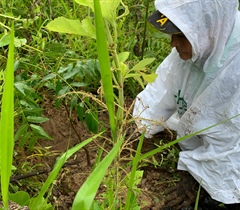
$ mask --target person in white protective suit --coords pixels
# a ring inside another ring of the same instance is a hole
[[[188,171],[202,186],[214,200],[227,204],[240,204],[240,116],[240,61],[240,14],[238,10],[238,0],[155,0],[155,6],[157,11],[148,18],[149,22],[162,32],[170,34],[172,50],[168,57],[160,64],[156,71],[157,77],[153,83],[148,84],[144,90],[138,94],[134,107],[133,115],[140,132],[146,131],[145,136],[149,137],[163,130],[165,125],[176,130],[179,137],[190,134],[216,124],[220,124],[179,143],[182,150],[179,155],[178,169]]]

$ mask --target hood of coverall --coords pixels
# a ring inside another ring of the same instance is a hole
[[[193,51],[193,55],[192,60],[202,66],[205,73],[218,71],[221,67],[223,57],[226,57],[226,52],[224,52],[226,44],[233,29],[234,24],[237,13],[238,4],[238,0],[221,0],[221,5],[218,0],[155,0],[155,8],[165,15],[182,31],[190,42],[192,46]],[[233,52],[230,53],[225,59],[230,59],[231,56],[235,56]]]

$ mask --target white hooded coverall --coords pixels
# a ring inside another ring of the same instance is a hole
[[[181,150],[178,165],[178,169],[188,171],[203,187],[211,196],[214,199],[227,204],[234,203],[240,203],[240,117],[236,117],[228,121],[226,120],[240,114],[240,14],[238,10],[238,0],[156,0],[155,5],[156,9],[168,17],[184,34],[191,43],[193,52],[193,57],[187,61],[181,60],[175,48],[173,48],[169,56],[161,63],[156,72],[158,75],[155,81],[147,85],[145,89],[137,96],[134,108],[133,115],[140,131],[143,129],[146,130],[146,137],[159,132],[163,130],[162,121],[166,121],[177,111],[179,118],[175,125],[179,137],[198,131],[223,121],[225,122],[201,133],[201,134],[180,142]]]

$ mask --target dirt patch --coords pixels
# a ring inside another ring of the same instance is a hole
[[[141,165],[140,170],[144,171],[143,177],[139,186],[141,193],[138,198],[143,210],[180,209],[184,206],[190,206],[194,201],[184,193],[175,193],[179,190],[182,191],[182,186],[179,185],[182,172],[176,171],[177,151],[176,153],[177,146],[166,150],[162,153],[155,156],[147,162]],[[69,120],[69,113],[63,105],[58,109],[55,108],[55,102],[47,99],[43,107],[45,111],[44,115],[50,120],[42,125],[44,129],[54,140],[43,140],[39,141],[39,147],[43,153],[41,157],[34,155],[30,157],[29,163],[41,165],[42,170],[52,169],[57,157],[71,147],[88,138],[93,135],[87,129],[85,124],[78,121],[76,116],[73,112]],[[99,146],[104,142],[104,138],[94,141],[86,146],[85,150],[82,149],[69,159],[62,169],[57,181],[54,184],[51,201],[57,210],[69,210],[71,208],[75,195],[90,173],[92,168],[87,160],[88,158],[92,166],[96,158]],[[150,139],[145,139],[142,153],[149,151],[166,142],[173,140],[174,134],[165,131]],[[104,122],[108,122],[108,118],[106,113],[101,113],[99,119]],[[34,177],[43,181],[47,178],[47,172],[43,175]],[[110,149],[111,145],[107,145],[105,141],[106,150]],[[124,151],[124,156],[129,156],[128,151]],[[106,190],[101,185],[99,192]],[[132,144],[132,148],[136,147],[136,142]],[[169,191],[166,195],[167,189],[174,189]],[[105,135],[111,135],[106,132]],[[88,155],[85,154],[87,150]],[[25,158],[28,156],[24,154]]]

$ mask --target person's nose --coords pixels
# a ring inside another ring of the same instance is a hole
[[[171,37],[171,41],[170,44],[172,48],[175,47],[179,46],[179,42],[178,38],[174,33]]]

